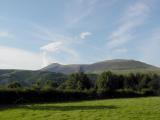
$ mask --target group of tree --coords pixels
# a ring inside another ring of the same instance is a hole
[[[44,101],[49,101],[60,100],[75,99],[95,99],[113,97],[130,97],[141,96],[156,95],[160,95],[160,76],[156,74],[150,73],[145,74],[141,73],[120,74],[116,74],[112,72],[108,71],[104,72],[97,76],[96,80],[92,80],[90,76],[87,74],[81,72],[79,73],[74,73],[68,76],[68,79],[63,82],[64,83],[58,84],[52,80],[47,80],[42,82],[38,80],[31,85],[33,86],[25,87],[25,88],[18,82],[14,82],[7,85],[7,89],[5,90],[0,89],[0,99],[9,99],[4,97],[5,93],[6,90],[8,95],[9,92],[16,92],[16,96],[17,95],[17,91],[19,92],[18,96],[20,96],[23,98],[27,98],[28,102],[31,96],[32,100],[30,101],[37,101],[35,100]],[[10,94],[14,96],[15,95],[10,93]]]

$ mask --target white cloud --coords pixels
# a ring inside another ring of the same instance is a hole
[[[148,16],[149,12],[149,7],[147,2],[143,0],[139,1],[138,1],[134,4],[128,7],[120,20],[120,24],[117,29],[113,31],[111,35],[109,36],[109,40],[107,44],[107,46],[111,49],[113,49],[122,45],[123,45],[132,39],[133,39],[134,30],[138,28],[139,26],[143,25],[145,21]]]
[[[56,62],[64,64],[76,63],[79,62],[80,58],[79,54],[78,53],[74,47],[75,45],[79,44],[83,44],[81,40],[80,39],[79,35],[77,36],[72,36],[74,37],[67,36],[63,34],[58,34],[51,30],[50,30],[47,28],[39,25],[33,24],[33,25],[36,30],[35,34],[34,35],[35,37],[44,42],[44,45],[40,47],[41,52],[43,57],[43,67]],[[66,60],[62,59],[64,55]],[[84,35],[85,37],[88,35]],[[61,56],[63,56],[62,57],[58,57]]]
[[[4,46],[0,46],[0,69],[34,69],[32,70],[40,69],[42,64],[42,57],[39,53],[35,53],[20,49],[9,47]]]
[[[88,36],[92,35],[92,33],[90,32],[83,32],[80,34],[80,38],[83,39],[84,39]]]
[[[42,57],[43,61],[42,67],[44,67],[52,63],[54,63],[59,62],[55,59],[51,58],[51,57],[47,51],[43,51],[42,53]]]
[[[62,34],[58,34],[52,31],[45,27],[39,25],[33,24],[34,28],[36,29],[35,36],[37,38],[45,42],[46,43],[42,46],[40,48],[43,58],[43,67],[56,62],[64,64],[75,63],[80,59],[79,55],[76,51],[73,46],[77,44],[81,44],[81,41],[77,40],[80,38],[78,37],[70,37]],[[65,56],[65,60],[59,57],[60,56]]]
[[[58,42],[52,42],[48,44],[41,47],[40,50],[42,50],[43,61],[43,65],[42,66],[44,67],[54,62],[59,62],[57,60],[50,57],[49,55],[50,53],[54,53],[58,51],[59,51],[63,44],[61,41],[56,41]]]
[[[41,47],[40,49],[42,50],[43,60],[43,67],[48,65],[52,63],[58,62],[59,63],[66,64],[76,62],[79,60],[79,56],[76,51],[70,48],[69,47],[66,43],[61,41],[56,41],[58,42],[52,42],[48,44]],[[64,60],[57,60],[60,59],[55,57],[56,54],[62,54],[66,56],[67,57],[64,62]]]
[[[62,45],[63,43],[60,41],[56,41],[58,42],[53,42],[43,46],[40,48],[41,50],[49,52],[54,52],[58,50]]]

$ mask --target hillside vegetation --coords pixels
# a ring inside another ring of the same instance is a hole
[[[67,76],[63,74],[59,73],[55,73],[46,71],[38,71],[22,70],[0,70],[0,85],[7,85],[13,82],[18,82],[23,86],[30,86],[37,81],[39,81],[43,83],[44,82],[48,80],[54,81],[59,84],[67,78]]]
[[[74,73],[68,76],[66,80],[65,79],[62,83],[58,83],[51,80],[41,81],[37,81],[30,86],[26,87],[25,85],[25,87],[19,82],[13,82],[5,86],[0,87],[0,104],[9,104],[28,103],[47,102],[68,101],[82,100],[93,99],[116,98],[127,97],[133,97],[152,96],[156,96],[160,95],[160,75],[154,74],[131,73],[127,75],[116,74],[109,71],[108,72],[104,72],[97,76],[95,80],[92,79],[93,75],[91,76],[81,72],[82,73]]]

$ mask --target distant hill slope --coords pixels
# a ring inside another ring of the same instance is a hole
[[[58,83],[60,83],[64,81],[67,77],[67,76],[60,73],[56,73],[45,71],[39,71],[23,70],[0,70],[0,85],[6,85],[15,81],[19,82],[24,86],[28,86],[33,85],[31,84],[37,81],[41,81],[42,83],[48,80],[52,80]]]
[[[52,72],[68,74],[78,72],[93,73],[97,73],[102,72],[108,70],[118,71],[125,70],[158,70],[159,68],[145,63],[143,62],[138,61],[134,60],[117,59],[113,59],[115,60],[108,60],[104,61],[91,64],[77,64],[63,65],[56,63],[54,63],[40,70],[44,71],[48,71]]]

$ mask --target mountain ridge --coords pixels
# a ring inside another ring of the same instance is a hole
[[[112,60],[108,60],[97,62],[90,64],[69,64],[65,65],[57,63],[53,63],[41,69],[43,71],[47,71],[59,73],[69,74],[73,73],[78,72],[93,73],[102,72],[106,70],[123,70],[140,69],[160,69],[157,67],[140,61],[129,59],[114,59]]]

